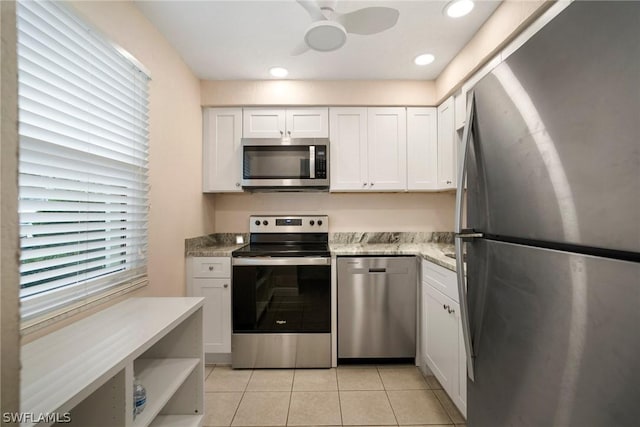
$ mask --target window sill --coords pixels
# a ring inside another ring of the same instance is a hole
[[[51,326],[58,322],[91,309],[99,306],[129,293],[131,293],[147,286],[149,277],[145,276],[113,287],[101,293],[67,306],[56,311],[51,312],[36,318],[21,322],[20,327],[20,332],[23,337],[47,327]]]

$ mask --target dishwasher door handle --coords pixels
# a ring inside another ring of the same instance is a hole
[[[369,273],[386,273],[386,268],[370,268],[368,269]]]

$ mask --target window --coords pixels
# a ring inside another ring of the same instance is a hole
[[[21,252],[21,311],[23,321],[84,304],[109,290],[122,290],[121,285],[137,286],[146,280],[148,188],[147,182],[148,134],[148,76],[131,59],[84,24],[61,2],[20,1],[17,5],[18,41],[19,175],[19,209]]]

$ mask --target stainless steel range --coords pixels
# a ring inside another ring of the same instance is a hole
[[[233,303],[232,368],[288,368],[297,367],[314,368],[331,366],[331,260],[328,245],[328,217],[320,215],[304,216],[250,216],[250,244],[233,252]]]

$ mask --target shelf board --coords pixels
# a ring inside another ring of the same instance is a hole
[[[131,298],[22,346],[21,351],[21,362],[20,411],[37,414],[69,411],[86,398],[178,325],[202,307],[203,298],[180,298],[158,297],[154,298]]]
[[[133,427],[144,427],[149,426],[165,405],[169,401],[176,391],[184,382],[189,375],[200,362],[199,358],[182,358],[172,359],[137,359],[134,364],[134,368],[135,376],[145,388],[147,397],[146,405],[142,413],[137,415],[133,423]]]
[[[151,427],[201,427],[204,417],[201,415],[158,415],[151,424]]]

